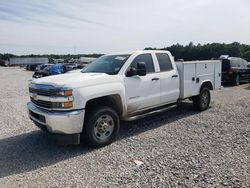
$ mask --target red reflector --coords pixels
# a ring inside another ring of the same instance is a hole
[[[233,69],[230,67],[228,72],[229,74],[233,74]]]

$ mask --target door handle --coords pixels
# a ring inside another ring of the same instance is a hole
[[[179,76],[177,75],[173,75],[172,78],[177,78]]]
[[[154,77],[156,78],[152,78],[152,81],[158,81],[160,79],[158,78]]]

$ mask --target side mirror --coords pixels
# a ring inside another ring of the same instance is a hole
[[[145,76],[146,74],[146,66],[145,62],[138,62],[137,65],[137,75],[141,76]]]
[[[137,69],[133,67],[131,67],[127,70],[126,75],[127,77],[131,77],[137,75]]]
[[[250,68],[250,63],[246,65],[248,66],[246,67]]]

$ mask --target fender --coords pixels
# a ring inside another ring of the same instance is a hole
[[[91,100],[97,98],[113,95],[117,95],[120,97],[122,106],[122,115],[126,114],[127,108],[125,94],[125,88],[123,84],[119,82],[112,82],[114,83],[109,83],[98,85],[94,85],[86,87],[83,87],[77,90],[75,96],[80,104],[80,106],[84,107],[85,108],[86,107],[86,103]]]
[[[203,85],[207,85],[207,86],[210,90],[214,90],[214,85],[211,80],[203,80],[201,83],[199,90],[200,91],[203,86]]]

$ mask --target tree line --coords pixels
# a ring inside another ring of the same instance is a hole
[[[242,44],[241,44],[237,42],[230,43],[232,44],[218,43],[205,44],[203,45],[199,44],[195,45],[192,41],[187,45],[175,44],[171,46],[162,48],[155,48],[149,47],[144,49],[149,50],[155,49],[160,50],[168,50],[172,53],[176,60],[178,59],[191,60],[205,60],[215,58],[215,59],[220,57],[220,55],[228,55],[232,57],[241,57],[249,61],[250,61],[250,45]],[[52,54],[46,55],[33,55],[35,54],[18,56],[16,55],[7,53],[5,54],[0,54],[0,59],[7,60],[10,58],[15,57],[45,57],[55,59],[67,59],[83,57],[95,57],[95,58],[99,57],[104,54],[83,54],[71,55],[73,54],[61,55]]]
[[[205,45],[198,44],[196,46],[192,41],[188,45],[184,45],[176,44],[168,47],[160,48],[153,48],[149,47],[144,49],[149,50],[153,50],[151,49],[158,50],[169,50],[175,58],[175,60],[179,59],[190,60],[205,60],[214,58],[214,59],[218,58],[222,55],[228,55],[232,57],[241,57],[249,61],[250,61],[250,45],[242,44],[235,42],[230,44],[220,43],[203,44]]]

